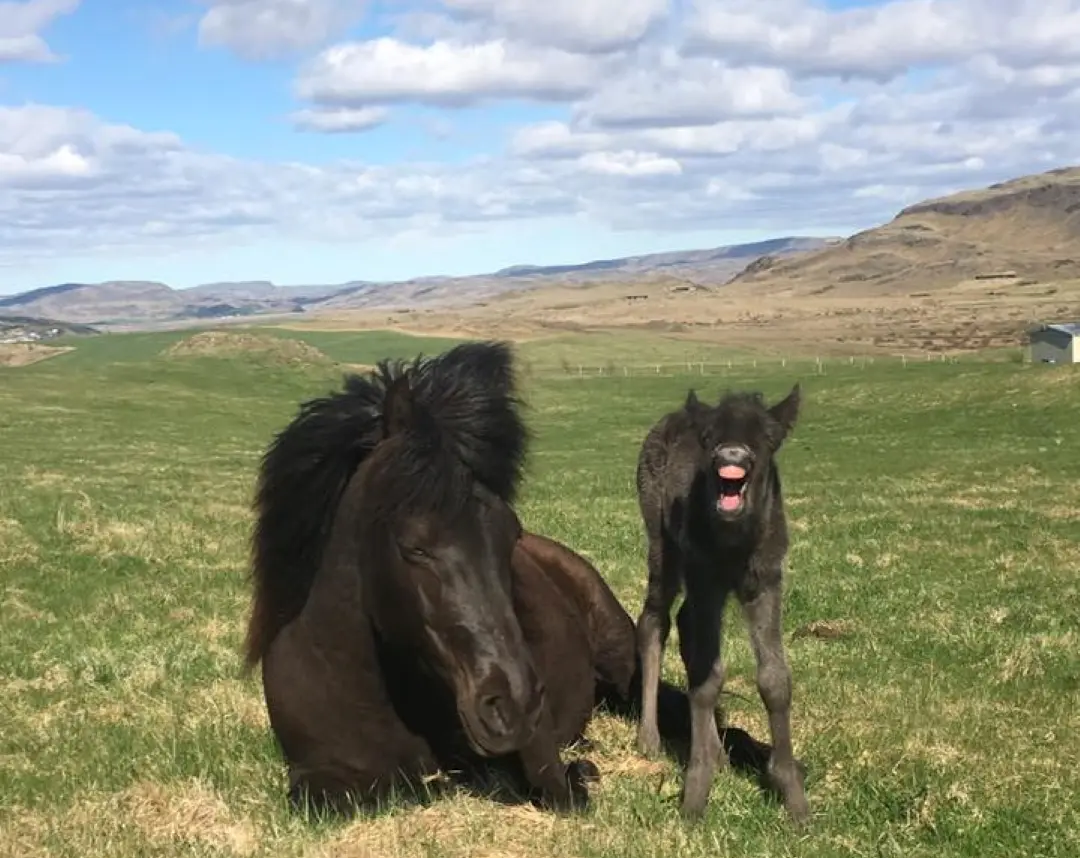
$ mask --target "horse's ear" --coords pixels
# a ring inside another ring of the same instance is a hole
[[[384,399],[382,416],[383,428],[383,435],[387,438],[404,431],[410,422],[412,415],[413,406],[409,381],[407,375],[401,375],[389,385]]]
[[[774,449],[778,449],[797,422],[801,401],[801,385],[797,382],[786,397],[768,409],[769,413],[772,418],[773,424],[770,428],[770,441]]]

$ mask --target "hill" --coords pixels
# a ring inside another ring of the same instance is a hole
[[[689,278],[664,278],[662,268],[636,278],[633,289],[615,279],[571,287],[557,284],[526,291],[505,293],[484,302],[450,311],[427,306],[396,314],[369,309],[295,321],[296,326],[330,329],[393,327],[418,333],[529,338],[562,332],[642,329],[684,339],[789,355],[799,352],[821,355],[858,353],[927,354],[1020,346],[1030,326],[1046,321],[1080,321],[1080,169],[1075,166],[916,203],[900,211],[890,222],[810,252],[759,255],[723,285],[688,286]]]
[[[90,326],[30,316],[0,314],[0,343],[34,342],[66,335],[87,335],[99,333]]]
[[[748,285],[756,295],[774,292],[863,296],[899,294],[952,287],[974,280],[1016,281],[1042,281],[1080,278],[1080,166],[1050,171],[918,203],[901,210],[891,222],[856,234],[837,244],[796,258],[782,259],[766,256],[754,262],[731,281],[733,286]]]
[[[186,289],[174,289],[163,283],[151,281],[115,281],[95,284],[67,283],[0,298],[0,310],[82,323],[124,325],[349,309],[426,306],[459,306],[482,301],[503,293],[533,290],[547,285],[582,286],[602,282],[630,282],[655,275],[685,280],[699,286],[723,284],[750,262],[767,253],[779,258],[820,248],[828,239],[801,237],[784,237],[761,242],[699,250],[668,252],[558,266],[518,265],[489,274],[454,277],[434,276],[387,282],[355,281],[334,285],[279,286],[269,281],[210,283]]]

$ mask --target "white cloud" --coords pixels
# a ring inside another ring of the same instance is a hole
[[[367,5],[365,0],[200,0],[211,7],[199,20],[198,37],[200,45],[227,48],[245,59],[258,60],[279,57],[321,45],[345,32],[361,20]]]
[[[237,159],[193,149],[175,135],[108,123],[84,111],[40,106],[0,108],[0,263],[35,254],[171,247],[275,239],[362,241],[424,230],[433,237],[506,220],[583,216],[607,227],[651,230],[766,229],[779,234],[878,224],[912,201],[1080,161],[1080,40],[1072,30],[1080,0],[976,5],[975,0],[909,0],[836,12],[805,0],[699,2],[694,51],[707,49],[717,56],[686,56],[677,27],[661,16],[635,37],[610,35],[626,24],[616,13],[590,18],[599,5],[523,4],[455,0],[457,18],[409,17],[413,42],[397,36],[326,46],[299,66],[295,92],[305,101],[290,118],[298,130],[357,133],[391,120],[390,104],[408,101],[443,108],[409,127],[414,131],[445,123],[454,108],[503,100],[548,100],[545,120],[513,129],[509,140],[470,126],[474,113],[454,122],[455,142],[481,140],[484,154],[456,163],[348,163],[274,163]],[[290,44],[313,44],[334,31],[325,27]],[[557,32],[577,20],[576,43]],[[254,26],[247,44],[270,44]],[[404,139],[401,152],[421,149]]]
[[[438,41],[426,47],[410,44],[388,37],[368,41],[342,44],[326,49],[304,68],[295,86],[299,97],[322,104],[355,106],[408,100],[431,104],[460,106],[491,98],[523,98],[569,100],[586,93],[597,72],[592,59],[551,49],[545,49],[499,40],[472,44]]]
[[[674,158],[630,150],[614,152],[592,152],[582,155],[577,162],[585,172],[603,175],[648,177],[653,176],[668,176],[681,174],[682,168],[679,162]]]
[[[876,5],[829,11],[808,0],[695,0],[689,47],[692,53],[715,53],[731,63],[773,64],[800,74],[863,77],[885,80],[914,68],[961,62],[980,54],[993,54],[1008,64],[1020,67],[1080,58],[1080,3],[1075,0],[1012,0],[993,4],[982,0],[894,0]]]
[[[511,37],[565,50],[589,53],[603,53],[622,49],[637,43],[668,15],[670,0],[442,0],[445,6],[464,17],[489,23]]]
[[[298,130],[332,133],[352,133],[370,130],[384,123],[390,113],[385,107],[366,107],[364,108],[316,109],[306,109],[297,111],[292,114],[292,122]]]
[[[45,42],[40,33],[58,18],[73,12],[78,8],[80,0],[26,0],[22,2],[0,2],[0,64],[19,62],[35,63],[52,62],[58,59]]]
[[[793,90],[789,76],[783,69],[763,67],[729,68],[716,61],[692,61],[668,62],[655,67],[639,66],[609,80],[577,107],[576,116],[579,122],[595,127],[620,128],[708,125],[725,118],[793,113],[808,106]]]

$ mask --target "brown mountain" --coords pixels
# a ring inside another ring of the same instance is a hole
[[[185,289],[174,289],[160,282],[118,281],[103,283],[67,283],[0,297],[0,311],[102,325],[131,325],[345,310],[372,307],[460,306],[481,302],[501,294],[526,291],[552,285],[583,287],[598,283],[631,283],[654,274],[698,284],[721,284],[765,253],[781,258],[821,247],[826,238],[787,236],[759,242],[706,249],[668,252],[558,266],[519,265],[489,274],[462,276],[433,276],[390,282],[355,281],[333,285],[279,286],[267,281],[211,283]]]
[[[1058,280],[1080,278],[1080,167],[1071,167],[1028,176],[907,206],[888,224],[856,234],[823,250],[785,259],[763,258],[755,261],[731,281],[731,286],[752,286],[754,293],[823,294],[860,296],[905,294],[915,291],[932,291],[973,280]]]

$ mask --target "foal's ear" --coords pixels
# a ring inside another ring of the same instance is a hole
[[[778,449],[797,422],[801,400],[801,386],[797,382],[785,398],[772,406],[768,410],[773,422],[770,428],[770,441],[774,449]]]
[[[383,435],[388,438],[405,430],[412,417],[413,406],[408,376],[402,375],[391,383],[384,398],[382,418],[383,426]]]

